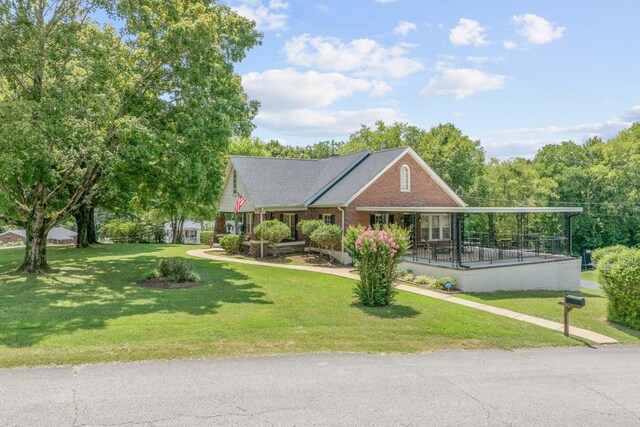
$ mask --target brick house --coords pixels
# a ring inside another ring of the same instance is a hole
[[[47,244],[56,245],[76,244],[77,238],[77,233],[62,227],[54,227],[49,232],[47,236]],[[11,243],[26,241],[26,230],[10,230],[0,234],[0,243]]]
[[[458,279],[464,289],[464,272],[473,269],[530,264],[545,261],[571,261],[569,266],[556,267],[549,275],[557,278],[551,287],[545,285],[545,289],[567,289],[559,283],[570,275],[570,290],[579,286],[579,274],[574,274],[579,261],[571,253],[571,218],[581,212],[580,208],[523,208],[469,207],[426,163],[411,147],[402,147],[375,152],[366,150],[319,160],[232,156],[227,165],[222,195],[218,204],[217,233],[235,232],[229,220],[239,194],[246,200],[238,214],[239,233],[246,235],[245,244],[255,249],[261,243],[253,239],[253,227],[262,220],[276,218],[289,226],[291,234],[281,246],[300,250],[304,248],[306,238],[297,227],[299,220],[318,219],[341,226],[343,232],[351,225],[373,226],[394,223],[411,230],[412,250],[405,258],[405,268],[421,273],[437,276],[449,275]],[[560,214],[565,218],[565,237],[538,236],[529,229],[529,215]],[[483,217],[488,228],[481,233],[472,232],[465,224],[472,215]],[[512,233],[503,233],[495,228],[503,223],[513,225]],[[351,260],[342,248],[335,257],[347,263]],[[528,282],[519,284],[519,288],[536,289]],[[512,289],[514,286],[497,284],[496,289]],[[488,284],[496,281],[490,274],[484,281]],[[482,290],[494,290],[487,284]],[[521,269],[524,276],[532,274]]]
[[[277,218],[291,227],[291,241],[302,241],[306,238],[296,227],[299,221],[309,219],[320,219],[346,227],[357,224],[368,225],[394,223],[410,226],[414,215],[401,209],[393,212],[384,212],[361,210],[367,206],[387,206],[410,207],[432,206],[443,207],[463,207],[464,203],[411,148],[405,147],[375,152],[367,150],[320,160],[267,158],[235,156],[229,160],[223,192],[218,208],[221,213],[233,212],[237,193],[247,199],[240,212],[240,222],[246,235],[251,235],[253,227],[263,219]],[[227,233],[226,223],[220,216],[216,223],[216,232]]]

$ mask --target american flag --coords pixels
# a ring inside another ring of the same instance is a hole
[[[234,210],[234,213],[237,214],[240,210],[244,203],[246,199],[241,195],[238,193]]]

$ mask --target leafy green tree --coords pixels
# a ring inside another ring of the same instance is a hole
[[[478,181],[484,171],[484,154],[479,141],[474,141],[465,135],[452,124],[441,124],[427,131],[405,123],[395,123],[389,126],[381,121],[377,121],[374,130],[363,124],[360,130],[352,134],[347,142],[341,147],[340,152],[345,153],[368,149],[375,151],[406,146],[412,147],[446,183],[462,196],[473,194]]]
[[[151,6],[143,0],[95,2],[84,0],[61,0],[54,3],[0,1],[0,169],[0,189],[4,195],[0,208],[2,218],[26,227],[27,234],[25,258],[20,271],[47,272],[46,235],[53,226],[70,215],[100,191],[99,182],[112,177],[114,168],[124,169],[127,189],[138,186],[148,164],[151,172],[160,149],[179,144],[181,153],[199,155],[225,152],[231,135],[249,133],[257,105],[248,101],[233,67],[260,38],[253,22],[241,17],[226,6],[199,0],[184,3],[173,0],[157,0]],[[99,6],[123,26],[118,34],[110,25],[104,26],[90,20]],[[158,181],[180,174],[180,169],[152,178]],[[218,172],[211,183],[219,182],[222,171]],[[215,194],[220,191],[215,183],[210,190]],[[186,168],[196,162],[185,158]],[[137,162],[123,161],[123,157]]]
[[[230,155],[265,157],[271,157],[271,154],[264,143],[258,138],[241,137],[239,138],[234,138],[231,142],[228,149]]]

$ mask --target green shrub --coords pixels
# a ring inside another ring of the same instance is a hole
[[[160,275],[158,268],[153,270],[148,272],[143,276],[143,280],[150,280],[161,276]]]
[[[343,240],[345,249],[349,254],[355,260],[356,247],[355,243],[359,236],[363,234],[366,227],[358,225],[359,226],[349,226],[346,231]]]
[[[192,282],[199,282],[201,279],[199,275],[195,272],[192,271],[189,275],[188,274],[187,281]]]
[[[629,248],[623,245],[616,245],[612,246],[606,247],[596,249],[592,251],[592,263],[597,266],[600,260],[609,254],[619,252],[629,249]]]
[[[443,290],[447,290],[445,285],[447,281],[451,283],[451,287],[449,290],[457,290],[457,283],[455,279],[451,277],[442,277],[442,278],[435,280],[433,280],[431,286],[434,288]]]
[[[116,243],[147,243],[152,242],[161,243],[164,238],[164,228],[160,225],[156,225],[149,223],[143,223],[120,219],[115,219],[104,225],[104,232],[106,236]]]
[[[419,275],[414,278],[414,282],[417,284],[424,285],[431,285],[435,279],[431,277],[424,275]]]
[[[190,264],[190,263],[185,260],[174,258],[165,258],[160,260],[158,268],[159,275],[174,283],[183,283],[189,281],[190,276],[194,273]]]
[[[321,226],[325,225],[325,222],[322,220],[303,220],[298,223],[297,228],[309,239],[314,231]]]
[[[310,237],[311,241],[312,241],[321,248],[330,251],[334,250],[336,246],[340,245],[342,238],[342,231],[340,227],[336,225],[330,224],[322,224],[313,231]],[[330,258],[332,256],[329,254]]]
[[[397,273],[398,277],[402,277],[401,278],[407,275],[410,272],[407,270],[398,270]]]
[[[226,253],[231,254],[239,254],[242,246],[243,237],[239,235],[233,234],[226,234],[220,238],[220,246],[224,249]]]
[[[414,281],[415,277],[412,273],[406,273],[403,278],[403,280],[407,281],[412,282]]]
[[[201,244],[206,245],[210,247],[213,246],[214,237],[215,235],[214,231],[201,231],[200,236]]]
[[[599,280],[608,299],[608,320],[640,330],[640,249],[619,248],[609,251],[599,259],[597,266]]]
[[[392,303],[394,296],[393,284],[397,273],[396,267],[408,245],[407,241],[396,241],[395,237],[383,230],[373,230],[369,228],[355,239],[353,256],[356,261],[360,279],[353,290],[361,304],[369,306],[385,306]],[[397,239],[405,239],[404,234],[398,234]]]
[[[277,256],[277,245],[290,235],[291,231],[287,225],[276,219],[266,220],[262,222],[254,227],[254,233],[258,239],[266,241],[269,246],[273,249],[273,256]]]

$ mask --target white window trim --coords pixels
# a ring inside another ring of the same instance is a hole
[[[449,215],[445,214],[438,214],[434,215],[430,214],[421,214],[421,239],[424,239],[424,233],[425,227],[428,231],[428,241],[446,241],[451,240],[451,221]],[[433,238],[433,233],[432,222],[434,217],[439,217],[439,223],[438,228],[439,234],[438,238]],[[449,238],[443,238],[444,232],[442,231],[446,228],[449,228]],[[445,226],[443,220],[446,218],[449,225]]]
[[[400,191],[403,192],[410,192],[411,190],[411,169],[408,164],[403,164],[400,169]],[[403,183],[404,171],[406,170],[407,177],[406,188],[403,187],[404,181]]]
[[[332,214],[326,213],[324,213],[320,215],[322,215],[322,219],[325,223],[326,224],[331,224],[331,220]],[[328,219],[328,223],[327,221]]]

